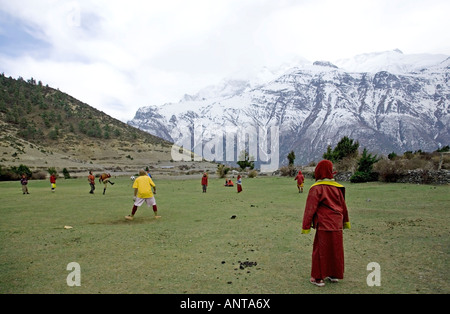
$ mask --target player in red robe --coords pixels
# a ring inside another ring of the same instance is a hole
[[[304,181],[304,176],[300,170],[294,180],[298,181],[297,182],[297,186],[299,191],[299,193],[303,193]]]
[[[50,177],[51,189],[52,192],[55,192],[56,184],[56,179],[57,179],[55,174],[53,172]]]
[[[322,160],[316,165],[315,174],[316,183],[311,186],[306,203],[305,208],[302,227],[302,233],[306,234],[310,232],[311,227],[316,230],[312,255],[311,283],[320,286],[325,286],[324,279],[328,279],[332,282],[337,282],[339,278],[343,280],[344,268],[343,229],[350,229],[350,225],[347,207],[345,201],[345,187],[336,182],[333,177],[333,164],[328,160]]]
[[[237,180],[237,193],[238,193],[242,192],[243,188],[242,190],[242,182],[241,177],[242,176],[238,175]]]
[[[203,193],[206,193],[208,184],[208,177],[207,173],[204,173],[201,180],[202,189]]]

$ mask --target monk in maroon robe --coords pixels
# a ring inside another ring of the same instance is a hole
[[[349,229],[350,225],[347,207],[345,201],[345,187],[336,182],[333,177],[333,164],[328,160],[321,160],[315,168],[315,175],[316,183],[311,186],[306,203],[302,227],[302,233],[306,234],[310,232],[311,227],[316,230],[313,247],[311,277],[311,283],[320,286],[324,286],[324,279],[328,279],[332,282],[337,282],[339,278],[343,280],[344,268],[343,229]]]
[[[298,175],[293,179],[297,181],[297,185],[299,192],[299,193],[303,193],[304,181],[305,180],[304,176],[301,171],[301,169],[298,173]]]

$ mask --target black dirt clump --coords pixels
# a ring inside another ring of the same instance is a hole
[[[248,267],[252,267],[257,265],[257,262],[248,261],[242,262],[239,261],[240,265],[239,269],[240,268],[242,270]]]

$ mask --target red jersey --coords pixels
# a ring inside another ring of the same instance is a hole
[[[300,170],[299,172],[295,179],[293,180],[296,180],[298,185],[302,185],[300,184],[304,183],[304,177],[302,173],[301,172]]]
[[[112,176],[108,173],[107,175],[107,173],[103,173],[99,178],[99,182],[105,181],[106,180]]]
[[[201,185],[208,185],[208,177],[207,176],[203,176],[201,181]]]
[[[51,175],[50,178],[50,182],[53,184],[57,183],[56,182],[56,176],[55,175]]]

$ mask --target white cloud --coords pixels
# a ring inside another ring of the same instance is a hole
[[[194,93],[203,87],[217,82],[234,72],[266,66],[273,67],[301,56],[313,61],[320,59],[331,61],[361,53],[399,48],[406,53],[428,52],[450,54],[449,22],[445,14],[450,11],[450,2],[435,0],[302,0],[214,0],[117,1],[105,0],[92,1],[82,0],[63,1],[53,0],[20,0],[14,1],[0,0],[0,10],[9,17],[9,21],[0,22],[0,71],[12,76],[33,77],[59,89],[123,121],[131,119],[138,108],[147,105],[158,105],[179,100],[184,93]],[[32,43],[33,49],[25,45],[12,45],[2,36],[11,25],[22,28],[17,33],[30,34],[37,41]],[[3,51],[1,44],[9,47]]]

